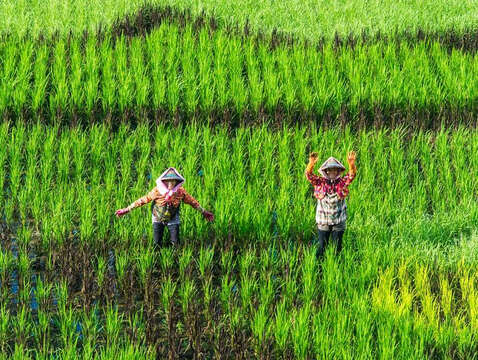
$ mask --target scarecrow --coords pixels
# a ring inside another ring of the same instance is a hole
[[[115,214],[118,217],[122,216],[135,208],[146,204],[152,201],[152,217],[154,242],[156,246],[160,246],[163,238],[164,229],[167,225],[170,235],[170,240],[173,245],[179,245],[180,209],[181,202],[188,204],[202,213],[207,221],[214,221],[214,215],[200,206],[199,202],[190,195],[186,191],[182,186],[185,180],[175,168],[169,167],[156,181],[156,186],[146,195],[135,201],[126,208],[117,210]]]
[[[316,213],[316,221],[318,228],[318,245],[317,256],[321,258],[331,235],[336,247],[336,255],[342,250],[342,239],[346,226],[346,204],[345,199],[349,192],[348,186],[354,179],[356,175],[356,167],[355,163],[356,155],[352,150],[348,155],[347,159],[349,167],[349,172],[345,176],[341,176],[346,169],[335,157],[329,157],[321,166],[319,171],[322,176],[317,175],[312,172],[318,159],[318,153],[312,152],[309,157],[309,161],[305,173],[307,179],[314,187],[314,196],[318,199]]]

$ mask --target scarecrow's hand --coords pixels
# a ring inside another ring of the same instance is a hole
[[[118,217],[120,217],[126,214],[130,211],[128,208],[123,208],[125,209],[120,209],[115,212],[115,215]]]
[[[312,152],[311,154],[310,152],[309,158],[309,162],[316,163],[318,159],[318,153],[316,152]]]
[[[211,212],[204,210],[206,211],[203,211],[202,215],[204,216],[206,220],[210,222],[214,221],[214,216]]]
[[[355,163],[356,157],[356,153],[353,151],[352,151],[348,153],[347,159],[348,163],[352,165],[353,164]]]

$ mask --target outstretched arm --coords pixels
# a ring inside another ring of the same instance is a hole
[[[309,160],[308,164],[306,168],[305,175],[308,181],[313,185],[319,185],[320,181],[323,178],[313,173],[314,168],[318,158],[318,156],[317,152],[312,152],[309,156]]]
[[[183,188],[184,197],[183,198],[184,203],[191,205],[193,208],[201,212],[205,218],[209,221],[213,221],[214,219],[214,215],[210,212],[201,207],[198,201],[192,196]]]
[[[156,196],[156,188],[152,190],[146,195],[140,198],[132,203],[127,207],[126,208],[117,210],[115,214],[119,217],[129,212],[134,208],[142,206],[152,201]]]

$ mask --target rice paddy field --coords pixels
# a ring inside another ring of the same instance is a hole
[[[478,133],[476,129],[478,98],[477,1],[420,2],[362,1],[321,2],[175,1],[6,1],[0,6],[0,56],[0,359],[474,359],[478,357]],[[344,162],[350,150],[357,152],[357,177],[350,186],[343,250],[338,256],[330,246],[322,259],[316,258],[315,198],[304,174],[310,152],[318,151],[320,163],[332,155]],[[186,178],[185,189],[216,216],[211,224],[191,207],[181,206],[181,247],[153,247],[150,207],[146,205],[119,219],[113,213],[149,192],[164,169],[173,165]]]

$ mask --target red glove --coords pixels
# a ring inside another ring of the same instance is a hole
[[[210,212],[205,210],[203,213],[202,213],[206,220],[210,222],[214,221],[214,217],[213,213]]]
[[[123,208],[125,209],[120,209],[115,212],[115,215],[118,217],[120,217],[126,214],[130,211],[128,208]]]

